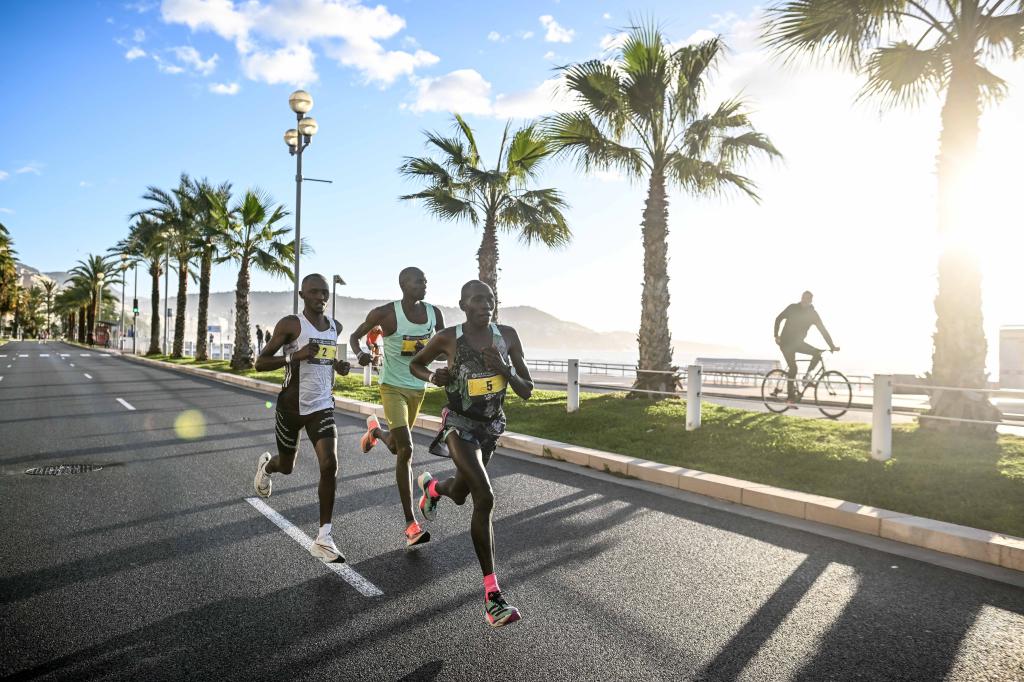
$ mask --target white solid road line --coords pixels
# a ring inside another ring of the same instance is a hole
[[[254,497],[245,500],[268,518],[308,552],[313,540],[286,519],[263,501]],[[326,567],[334,572],[363,595],[369,597],[382,596],[383,592],[369,581],[345,563],[323,563]]]
[[[84,373],[84,376],[89,379],[91,380],[93,378],[90,374],[86,373]]]
[[[117,401],[127,409],[132,411],[136,410],[136,408],[122,398],[116,398]]]

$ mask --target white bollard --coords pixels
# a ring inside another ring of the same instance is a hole
[[[364,386],[372,386],[372,364],[369,364],[364,367],[363,382]]]
[[[687,369],[687,394],[686,417],[686,429],[690,431],[698,429],[701,424],[701,399],[702,367],[699,365],[689,365]]]
[[[892,375],[875,374],[873,384],[873,403],[872,424],[871,457],[879,461],[885,461],[891,459],[892,425],[892,404],[893,388]]]
[[[567,412],[574,413],[579,410],[580,402],[579,369],[579,359],[569,359],[567,363]]]

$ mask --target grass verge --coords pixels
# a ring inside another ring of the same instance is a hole
[[[510,430],[517,432],[790,489],[837,498],[896,511],[1024,537],[1024,438],[1004,435],[993,441],[928,433],[911,424],[893,426],[893,458],[884,464],[870,459],[870,425],[804,419],[705,404],[702,409],[702,428],[692,432],[685,431],[685,401],[672,399],[656,402],[624,399],[624,394],[582,394],[580,412],[571,415],[566,412],[564,391],[536,391],[528,403],[510,395],[505,404]],[[364,387],[361,373],[336,378],[335,393],[351,398],[379,403],[378,386]],[[158,360],[229,372],[227,361],[196,362],[190,358],[175,360],[155,355]],[[445,399],[439,389],[427,393],[423,413],[438,415]],[[237,373],[276,383],[282,380],[283,370],[262,373],[252,370]]]

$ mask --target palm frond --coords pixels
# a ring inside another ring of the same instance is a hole
[[[563,67],[564,87],[574,98],[584,111],[611,128],[613,136],[620,140],[626,129],[626,107],[622,91],[622,85],[619,74],[613,66],[598,60],[592,60]]]
[[[1024,56],[1024,10],[1012,13],[1001,15],[993,15],[987,14],[979,17],[977,27],[978,36],[986,52],[991,56],[1020,58]],[[1024,9],[1024,2],[1020,6]]]
[[[509,195],[501,207],[498,217],[499,225],[508,231],[514,232],[522,243],[529,245],[539,242],[550,248],[565,247],[571,240],[572,234],[562,211],[569,206],[557,189],[548,188],[523,192],[517,196]]]
[[[781,158],[781,153],[766,135],[753,130],[749,130],[739,135],[722,137],[719,142],[719,155],[723,162],[731,166],[749,161],[754,153],[762,153],[770,158]]]
[[[728,165],[690,157],[680,153],[673,153],[668,156],[666,167],[668,178],[690,193],[697,196],[720,196],[730,189],[737,189],[756,201],[760,200],[752,180],[733,171]]]
[[[461,115],[456,113],[453,116],[455,126],[463,135],[469,144],[471,155],[468,165],[475,166],[479,165],[481,157],[472,129]]]
[[[508,149],[506,160],[506,167],[511,177],[518,179],[532,178],[536,177],[544,160],[549,157],[552,151],[547,139],[535,124],[531,124],[522,128],[516,132]]]
[[[583,111],[555,115],[545,122],[545,132],[557,154],[568,155],[583,170],[616,168],[632,176],[637,176],[645,169],[649,169],[649,165],[639,149],[619,144],[605,135],[589,115]]]
[[[919,105],[928,97],[944,87],[949,77],[949,65],[948,52],[942,44],[928,49],[919,49],[904,40],[874,50],[867,59],[865,66],[867,78],[859,98],[876,97],[886,106],[908,105],[913,106]]]
[[[400,196],[401,200],[422,200],[428,211],[435,217],[443,220],[454,221],[461,219],[468,219],[475,227],[479,221],[477,210],[471,202],[459,199],[451,192],[443,188],[434,186],[417,193]]]
[[[673,105],[675,116],[680,123],[685,125],[696,117],[700,102],[705,95],[707,79],[725,50],[725,44],[719,36],[700,43],[681,47],[672,54],[670,59],[675,78],[674,88],[672,92]]]

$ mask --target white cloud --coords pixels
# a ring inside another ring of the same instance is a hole
[[[220,56],[217,53],[208,59],[203,60],[200,53],[193,47],[189,46],[180,46],[170,48],[180,62],[190,67],[199,74],[206,75],[210,75],[215,69]]]
[[[607,12],[606,12],[602,14],[602,19],[606,21],[611,19],[611,14]]]
[[[548,51],[543,55],[543,59],[547,60],[548,61],[552,61],[556,59],[556,53],[552,51]]]
[[[211,93],[223,95],[236,95],[240,90],[240,86],[236,81],[231,83],[212,83],[208,86]]]
[[[539,21],[546,30],[545,41],[550,42],[555,42],[568,43],[572,42],[575,32],[573,29],[567,29],[563,27],[550,15],[543,15],[539,17]]]
[[[131,11],[135,11],[141,14],[149,11],[153,9],[157,6],[158,2],[150,2],[141,1],[137,2],[124,4],[124,9]]]
[[[6,180],[9,176],[9,173],[5,171],[1,170],[0,171],[0,181]]]
[[[165,61],[158,55],[153,55],[153,58],[157,65],[160,72],[172,75],[177,75],[184,72],[184,68],[174,64],[171,64]]]
[[[537,86],[529,90],[497,95],[493,104],[492,114],[500,118],[534,118],[545,114],[567,112],[576,108],[573,99],[567,95],[562,85],[563,81],[562,77],[558,76],[544,81]]]
[[[133,40],[136,42],[144,42],[146,37],[145,31],[141,28],[135,28],[133,35]]]
[[[133,47],[127,51],[124,56],[129,62],[142,57],[145,57],[147,53],[142,49],[138,47]]]
[[[449,111],[467,114],[489,114],[491,110],[490,96],[491,84],[478,72],[472,69],[460,69],[436,78],[421,78],[416,81],[416,99],[409,108],[413,111],[419,113],[430,111]]]
[[[607,34],[602,37],[600,41],[600,48],[604,51],[610,51],[621,47],[628,35],[625,31],[612,34]]]
[[[79,182],[79,186],[85,188],[92,187],[93,183],[88,181],[82,180]]]
[[[287,83],[296,86],[302,86],[316,82],[318,78],[314,65],[314,54],[306,45],[290,45],[271,52],[254,51],[242,57],[242,68],[247,78],[272,84]]]
[[[529,40],[535,35],[533,31],[519,31],[518,36],[523,40]]]
[[[0,213],[8,214],[12,215],[15,214],[15,210],[8,208],[0,208]]]
[[[237,4],[228,0],[163,0],[162,17],[165,22],[185,24],[194,31],[211,30],[223,38],[234,41],[248,78],[273,83],[310,83],[319,79],[314,67],[315,57],[311,44],[323,44],[324,53],[344,66],[354,67],[362,73],[366,82],[388,85],[401,76],[412,76],[416,69],[437,63],[438,57],[424,50],[407,51],[387,50],[380,41],[393,37],[405,28],[405,20],[382,5],[367,7],[357,0],[248,0]],[[299,70],[289,75],[282,70],[288,64]],[[269,49],[259,47],[260,43],[272,45]]]
[[[501,41],[502,37],[500,33],[492,30],[488,33],[487,38],[489,41],[496,42]]]
[[[14,172],[17,174],[25,174],[30,173],[41,176],[43,164],[33,161],[19,168]]]

